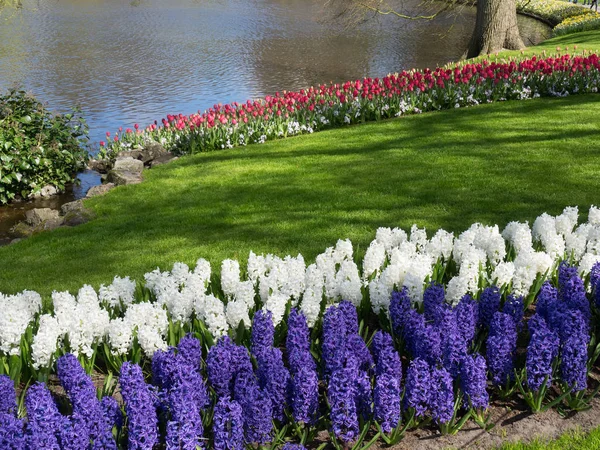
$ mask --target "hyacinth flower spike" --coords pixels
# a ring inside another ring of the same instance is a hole
[[[477,424],[483,429],[487,431],[491,430],[496,424],[489,424],[489,420],[490,416],[486,412],[489,406],[489,396],[487,390],[487,368],[484,356],[478,355],[468,355],[463,360],[460,369],[460,386],[464,399],[464,408],[470,410],[470,415]]]

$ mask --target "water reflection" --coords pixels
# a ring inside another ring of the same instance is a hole
[[[242,101],[285,89],[292,90],[323,82],[382,75],[405,68],[433,66],[457,59],[462,54],[474,22],[474,12],[465,8],[460,15],[445,14],[430,22],[408,22],[389,17],[367,22],[354,30],[318,21],[322,14],[320,4],[313,0],[145,0],[130,2],[119,0],[23,0],[23,7],[17,15],[10,7],[0,11],[0,90],[20,82],[54,109],[65,110],[79,103],[90,125],[93,141],[102,139],[104,132],[135,123],[146,124],[169,113],[187,113],[206,108],[217,102]],[[540,39],[549,31],[541,24],[534,39]],[[527,19],[521,22],[530,26],[538,23]]]

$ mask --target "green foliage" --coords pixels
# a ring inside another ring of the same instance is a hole
[[[46,185],[53,185],[60,191],[64,190],[66,185],[74,181],[76,172],[84,167],[87,157],[85,146],[88,131],[86,123],[77,110],[65,115],[53,114],[45,109],[44,105],[22,90],[11,89],[4,95],[0,97],[0,204],[7,203],[19,196],[25,198],[38,192]]]

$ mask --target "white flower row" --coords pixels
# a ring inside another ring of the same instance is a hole
[[[275,326],[281,322],[288,304],[299,307],[306,316],[311,327],[318,321],[324,299],[329,305],[345,299],[359,306],[367,292],[374,313],[387,312],[392,291],[405,285],[415,303],[421,301],[426,282],[432,279],[435,269],[453,261],[457,269],[446,285],[447,301],[454,303],[467,293],[476,294],[482,281],[509,289],[516,295],[527,295],[537,278],[549,276],[561,260],[568,258],[577,264],[582,275],[587,274],[595,262],[600,261],[600,209],[593,206],[589,209],[588,221],[578,226],[578,207],[568,207],[557,217],[542,213],[531,227],[526,223],[510,222],[501,233],[498,227],[476,223],[457,237],[441,228],[429,239],[425,230],[413,225],[409,233],[397,228],[379,228],[362,261],[362,273],[354,260],[352,242],[343,239],[316,257],[315,263],[307,266],[302,256],[280,258],[273,255],[257,255],[250,251],[244,277],[238,260],[226,260],[221,263],[220,286],[211,286],[211,267],[208,261],[199,258],[193,271],[184,263],[175,263],[171,271],[155,270],[145,275],[145,287],[153,294],[155,301],[142,303],[136,297],[136,283],[127,277],[116,277],[109,286],[102,285],[98,292],[86,285],[80,289],[76,297],[67,292],[52,293],[53,312],[42,314],[42,298],[31,290],[10,296],[0,295],[0,355],[19,355],[21,337],[32,323],[38,325],[31,347],[34,368],[48,366],[62,339],[68,339],[70,350],[77,355],[92,356],[95,345],[106,341],[115,355],[123,356],[130,350],[135,336],[146,355],[151,356],[156,350],[168,347],[165,340],[170,322],[188,324],[195,318],[204,322],[213,336],[219,337],[243,323],[247,327],[251,325],[250,311],[260,308],[271,310]]]

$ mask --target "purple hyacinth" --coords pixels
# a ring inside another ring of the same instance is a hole
[[[273,346],[274,338],[274,326],[272,318],[272,312],[264,310],[259,310],[254,315],[252,323],[251,338],[251,352],[257,359],[261,353],[268,350]]]
[[[547,281],[542,284],[536,302],[536,312],[541,316],[547,321],[549,321],[552,311],[554,311],[558,302],[558,290],[551,285],[549,281]]]
[[[344,318],[345,326],[347,334],[358,334],[359,330],[358,316],[356,308],[352,303],[346,300],[342,300],[338,305],[338,308],[342,314]]]
[[[459,330],[467,346],[469,346],[473,343],[476,333],[478,321],[478,303],[468,294],[461,299],[455,309],[457,324]]]
[[[555,318],[553,325],[554,330],[558,329],[558,333],[562,344],[564,346],[567,339],[575,335],[580,336],[584,340],[589,341],[589,336],[590,330],[589,323],[582,312],[578,310],[565,310]]]
[[[559,265],[558,270],[558,289],[560,298],[564,300],[564,294],[567,289],[567,282],[574,277],[578,277],[578,271],[577,267],[569,265],[566,261],[562,261]]]
[[[501,298],[500,292],[498,288],[494,286],[485,288],[480,297],[479,302],[479,318],[480,324],[484,327],[489,328],[494,314],[499,311]]]
[[[536,392],[540,390],[545,380],[548,387],[552,384],[553,363],[558,355],[559,345],[560,342],[557,334],[548,328],[543,318],[536,314],[530,320],[531,337],[527,350],[526,363],[527,383],[530,390]],[[531,325],[532,320],[534,325],[533,331]]]
[[[82,450],[90,447],[90,436],[87,424],[87,420],[80,414],[76,413],[69,417],[64,417],[57,434],[58,434],[59,442],[61,450]],[[94,444],[93,448],[104,448],[94,442]]]
[[[304,423],[311,424],[315,421],[318,408],[319,381],[316,370],[309,367],[301,367],[294,375],[292,381],[292,391],[291,400],[292,414],[295,421]]]
[[[290,373],[284,364],[281,351],[277,348],[272,347],[264,350],[259,353],[257,375],[259,382],[259,386],[266,392],[270,399],[273,409],[273,417],[278,420],[283,421],[285,417],[285,410],[287,406],[287,396],[290,380]]]
[[[282,450],[306,450],[306,449],[303,445],[299,444],[295,444],[288,442],[286,442],[281,449]]]
[[[502,385],[506,383],[508,379],[513,379],[514,357],[516,352],[517,332],[513,318],[507,314],[500,312],[496,312],[493,317],[490,326],[490,331],[487,343],[487,352],[486,352],[488,368],[492,376],[492,380],[495,385]]]
[[[578,310],[572,310],[562,316],[564,320],[560,332],[561,347],[560,356],[560,363],[561,379],[576,392],[587,388],[587,370],[588,348],[590,339],[588,323],[581,312]]]
[[[286,339],[286,347],[288,358],[289,367],[292,374],[297,373],[301,367],[307,364],[311,365],[311,369],[316,369],[316,364],[310,353],[310,332],[304,314],[299,312],[297,308],[293,308],[290,313],[288,320],[288,331]]]
[[[400,421],[401,413],[401,394],[400,385],[397,377],[386,372],[376,375],[374,393],[374,416],[380,425],[384,433],[390,433],[393,429],[397,427]]]
[[[352,334],[347,336],[346,347],[347,351],[350,352],[357,361],[360,369],[370,371],[374,363],[373,358],[363,339],[357,334]]]
[[[11,415],[16,416],[17,412],[16,393],[14,386],[14,382],[6,375],[0,375],[0,414],[7,414]]]
[[[242,408],[244,421],[244,430],[245,440],[247,444],[264,444],[270,442],[272,438],[272,407],[270,399],[266,392],[260,389],[256,378],[252,372],[248,371],[241,371],[236,377],[234,392],[234,399],[239,403]]]
[[[203,448],[202,436],[203,434],[203,425],[199,407],[195,397],[195,388],[182,379],[171,389],[168,395],[168,402],[170,414],[170,419],[167,423],[166,443],[168,449],[196,450],[198,448]]]
[[[593,297],[597,308],[600,308],[600,262],[595,262],[590,271],[590,285],[592,289]]]
[[[214,443],[213,448],[216,450],[243,450],[244,446],[244,425],[242,408],[237,401],[222,397],[218,402],[214,409],[213,428]]]
[[[252,370],[252,365],[247,351],[244,347],[236,346],[228,336],[224,336],[210,349],[207,359],[207,369],[208,379],[210,383],[219,397],[231,397],[233,394],[233,387],[235,379],[235,375],[240,371],[245,370]]]
[[[128,448],[131,450],[151,450],[158,441],[158,419],[156,411],[154,407],[154,399],[149,386],[145,383],[143,374],[141,368],[136,364],[125,362],[121,368],[120,382],[121,390],[125,405],[125,409],[128,420]]]
[[[374,335],[371,348],[376,360],[376,375],[381,375],[386,373],[396,378],[398,382],[398,386],[400,386],[402,378],[402,367],[400,358],[398,352],[395,350],[391,336],[389,334],[382,331],[377,331]]]
[[[589,324],[591,317],[591,312],[590,303],[587,298],[583,280],[577,275],[575,275],[566,281],[561,292],[563,300],[569,309],[574,310],[579,310],[583,315]]]
[[[356,379],[355,390],[355,402],[358,414],[365,420],[369,420],[373,413],[372,407],[373,399],[373,393],[371,383],[371,379],[367,371],[359,369]]]
[[[26,450],[25,443],[24,426],[23,421],[12,414],[4,413],[0,412],[0,448],[8,450]]]
[[[445,368],[434,368],[431,374],[431,389],[428,402],[432,417],[437,424],[446,424],[451,421],[454,414],[454,401],[453,382],[451,374]]]
[[[487,409],[489,405],[489,396],[487,390],[487,371],[485,359],[480,354],[474,355],[469,355],[464,358],[460,368],[460,386],[465,396],[464,404],[466,408],[483,409]]]
[[[442,347],[442,359],[443,365],[450,373],[454,377],[458,376],[461,363],[464,358],[467,354],[467,344],[458,326],[456,312],[452,314],[448,314],[441,325]]]
[[[327,394],[331,410],[330,413],[333,434],[345,443],[350,443],[355,441],[359,434],[359,425],[355,394],[355,387],[357,383],[358,371],[358,363],[350,357],[344,358],[346,362],[342,367],[337,369],[331,376],[329,381]]]
[[[193,368],[199,372],[202,359],[202,349],[200,341],[192,335],[190,333],[181,339],[177,347],[178,352],[187,362],[190,368]]]
[[[417,358],[410,363],[407,373],[405,386],[404,405],[405,408],[414,408],[416,417],[424,416],[427,410],[431,389],[431,370],[429,364],[424,360]]]
[[[124,419],[121,409],[115,399],[107,396],[102,398],[101,402],[101,406],[110,428],[117,426],[118,428],[122,428]]]
[[[30,387],[26,395],[25,402],[27,413],[26,447],[33,449],[43,449],[60,450],[57,434],[63,423],[64,418],[59,412],[55,402],[50,392],[43,383],[37,382]]]
[[[419,353],[419,347],[426,350],[426,344],[420,343],[420,337],[425,336],[427,327],[424,316],[411,308],[406,311],[405,317],[403,319],[402,337],[406,348],[413,357],[417,357]]]
[[[94,442],[93,449],[117,449],[112,433],[112,426],[105,414],[100,402],[97,398],[97,391],[90,377],[88,376],[75,356],[71,354],[67,354],[58,358],[57,365],[57,373],[63,387],[68,395],[73,407],[73,413],[84,419],[90,437]]]
[[[323,339],[322,350],[322,356],[324,363],[326,377],[341,367],[342,361],[342,356],[345,351],[345,346],[347,334],[345,317],[341,310],[335,306],[330,306],[325,312],[323,319],[323,330],[322,335]]]
[[[403,330],[405,325],[405,320],[409,311],[412,310],[411,301],[406,287],[403,287],[400,292],[396,291],[392,292],[389,310],[390,317],[394,333],[399,336],[403,336],[404,334]]]
[[[442,322],[449,305],[445,301],[445,293],[444,288],[442,285],[435,283],[431,283],[425,290],[423,294],[424,315],[427,322],[438,325]]]
[[[519,296],[508,295],[502,311],[512,317],[518,330],[521,328],[524,315],[524,306],[523,297]]]
[[[413,344],[415,349],[414,357],[421,358],[427,361],[429,364],[434,365],[441,360],[442,354],[442,333],[438,326],[430,325],[426,325],[422,328],[419,328],[414,331],[414,340],[417,341]]]

